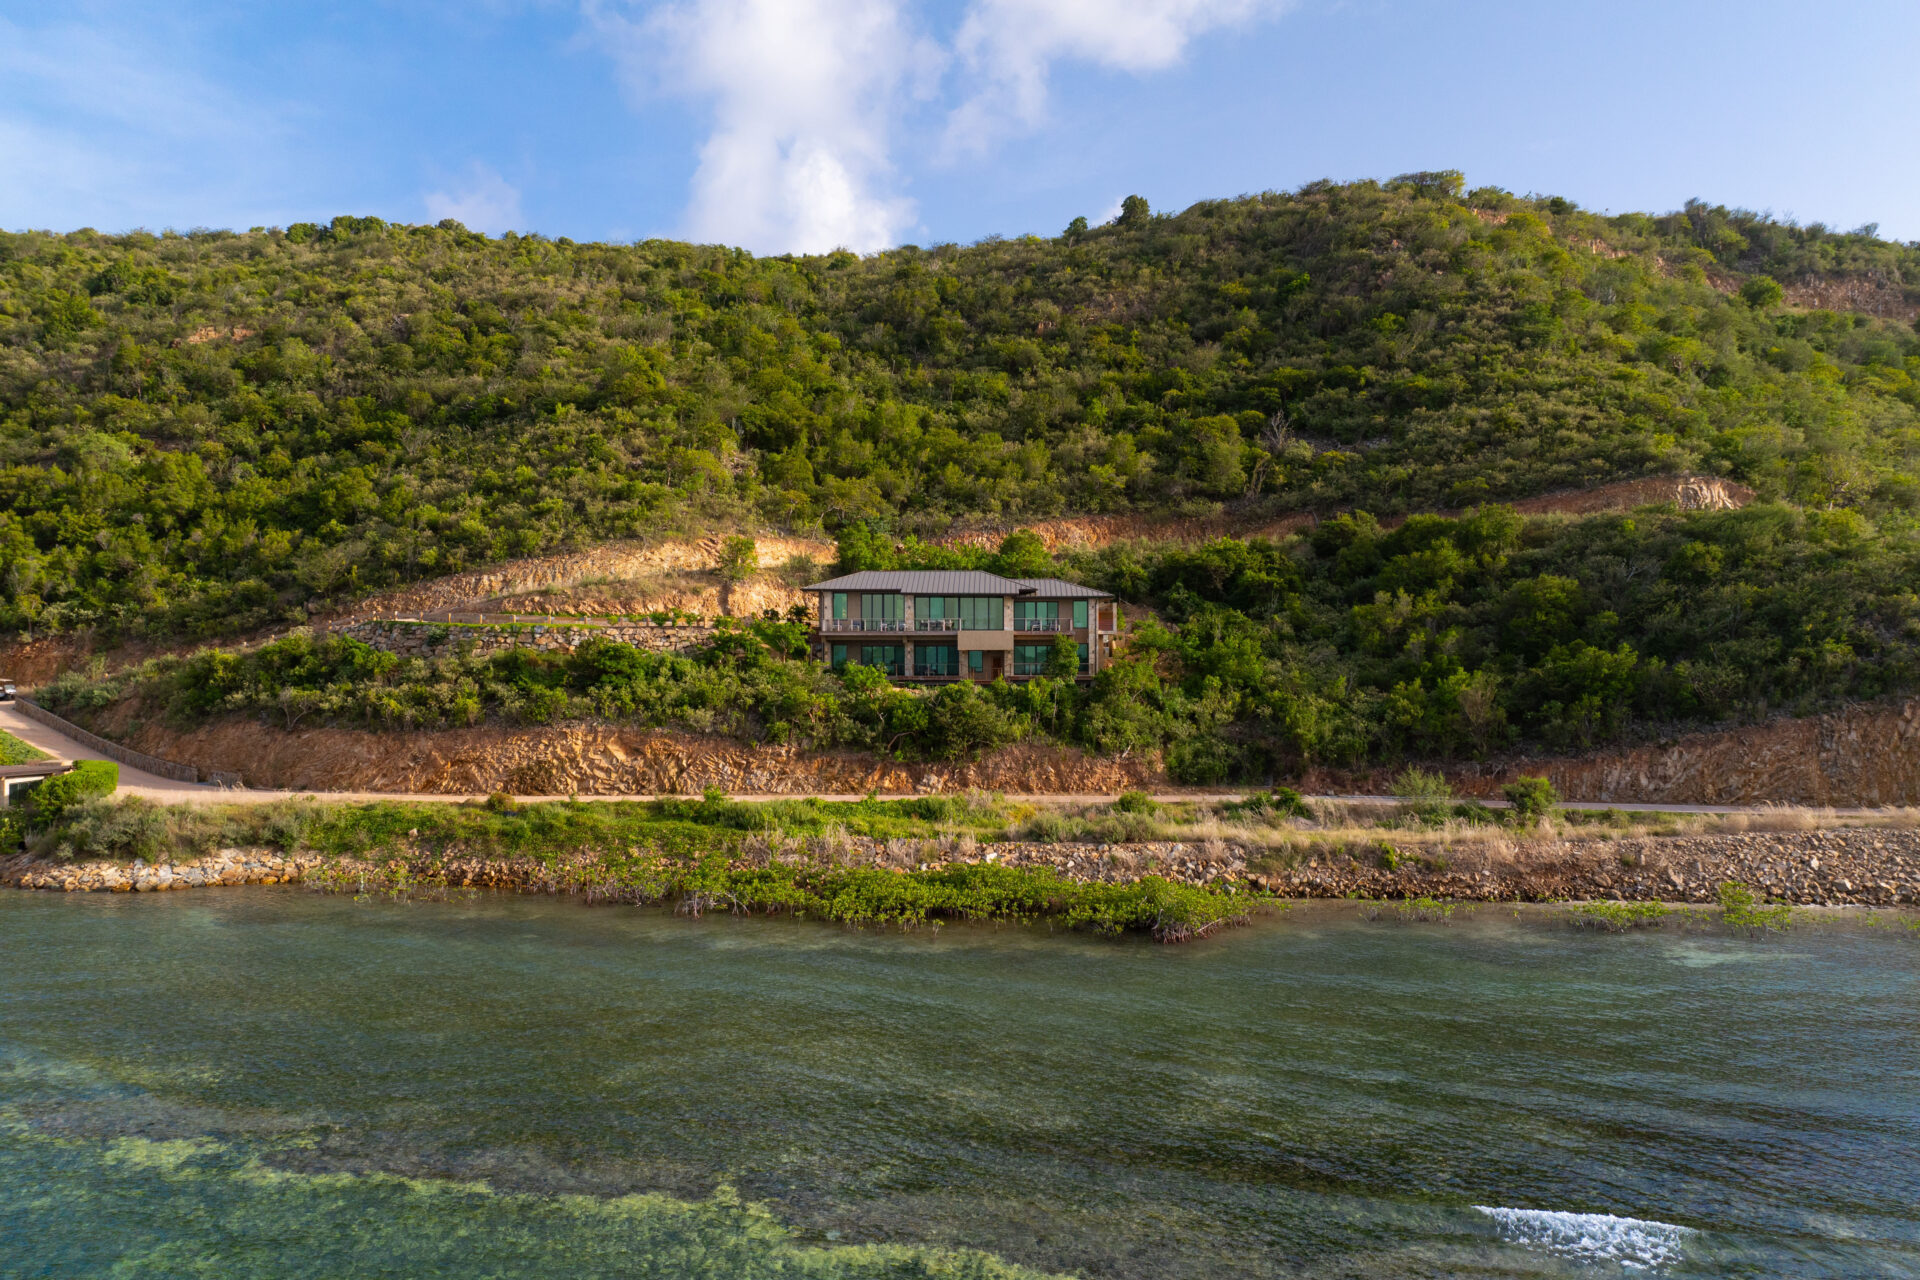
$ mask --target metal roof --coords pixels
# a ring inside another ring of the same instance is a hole
[[[58,761],[49,761],[0,766],[0,779],[8,779],[32,777],[47,777],[67,772],[72,769],[72,765]]]
[[[1023,590],[1032,590],[1038,598],[1103,599],[1113,598],[1112,594],[1079,584],[1052,578],[1016,580]]]
[[[1038,598],[1111,598],[1109,593],[1055,579],[1012,579],[978,570],[907,570],[903,571],[864,571],[808,585],[803,590],[849,592],[898,592],[904,594],[946,595],[1027,596]]]

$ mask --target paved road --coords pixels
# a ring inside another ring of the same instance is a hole
[[[174,781],[122,764],[120,793],[175,804],[264,803],[292,798],[338,801],[392,801],[454,803],[485,799],[484,795],[423,793],[331,792],[231,789]],[[0,728],[63,761],[108,758],[61,733],[24,716],[15,705],[0,703]],[[1567,801],[1563,808],[1650,813],[1722,814],[1767,814],[1789,805],[1738,806]],[[1246,791],[1194,791],[1156,793],[1154,799],[1165,802],[1230,800],[1242,798]],[[1077,794],[1034,794],[1008,797],[1031,803],[1080,804],[1111,800],[1111,795]],[[766,800],[810,798],[832,801],[858,801],[863,794],[818,794],[813,796],[740,794],[736,800]],[[1308,796],[1308,798],[1362,804],[1390,805],[1400,803],[1395,797],[1367,795]],[[581,801],[653,800],[659,796],[634,794],[578,796]],[[1823,811],[1839,816],[1873,816],[1885,810],[1853,808]],[[562,800],[567,796],[520,796],[525,801]],[[1491,807],[1505,808],[1505,801],[1487,801]]]

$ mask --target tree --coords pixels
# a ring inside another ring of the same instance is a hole
[[[1525,828],[1536,826],[1560,802],[1559,794],[1547,777],[1523,776],[1503,788],[1503,794],[1509,803],[1515,825]]]
[[[1053,679],[1071,681],[1078,675],[1080,667],[1079,644],[1068,634],[1063,633],[1056,635],[1047,657],[1044,674]]]
[[[719,551],[718,568],[722,577],[731,583],[743,581],[759,568],[757,546],[754,539],[740,535],[727,537]]]
[[[1063,236],[1071,243],[1086,235],[1089,230],[1089,222],[1085,216],[1076,216],[1069,224]]]
[[[848,525],[837,538],[836,568],[842,575],[863,571],[895,568],[897,559],[890,541],[880,536],[865,522]]]
[[[1150,218],[1150,208],[1147,199],[1136,194],[1127,196],[1122,202],[1121,211],[1114,224],[1121,227],[1132,227],[1145,223]]]
[[[1781,285],[1770,276],[1759,275],[1750,278],[1741,285],[1740,295],[1747,304],[1756,310],[1769,310],[1779,305],[1785,296]]]
[[[992,563],[993,570],[1005,576],[1019,578],[1050,576],[1056,568],[1041,536],[1028,529],[1019,529],[1010,534],[1002,541]]]
[[[969,681],[943,687],[930,701],[926,735],[929,741],[929,755],[937,759],[969,759],[1012,740],[1015,735],[1009,717]]]

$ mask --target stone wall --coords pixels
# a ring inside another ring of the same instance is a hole
[[[135,750],[94,734],[47,710],[27,698],[18,697],[14,704],[22,714],[96,751],[114,761],[159,777],[181,782],[228,787],[241,786],[240,774],[231,771],[213,770],[204,771],[157,756]]]
[[[436,658],[468,651],[481,656],[521,647],[568,654],[588,639],[597,636],[653,652],[668,653],[685,652],[710,640],[716,631],[711,625],[663,625],[648,623],[613,623],[569,622],[502,624],[454,624],[393,620],[371,620],[340,627],[339,633],[380,649],[406,657]]]
[[[884,840],[847,837],[831,848],[821,839],[795,841],[778,857],[905,869],[977,861],[1050,869],[1075,882],[1127,883],[1152,874],[1192,885],[1244,881],[1284,898],[1362,898],[1362,910],[1378,910],[1382,901],[1422,896],[1471,901],[1658,901],[1711,905],[1721,883],[1743,883],[1768,900],[1810,905],[1912,907],[1920,898],[1920,833],[1909,829],[1845,828],[1821,831],[1744,833],[1679,837],[1465,842],[1431,865],[1387,868],[1343,854],[1323,854],[1291,867],[1250,867],[1247,851],[1230,842],[1106,844],[995,842],[959,847],[951,838]],[[63,863],[25,854],[0,859],[0,886],[59,891],[151,892],[228,885],[330,882],[337,887],[362,872],[381,877],[404,865],[423,890],[434,885],[543,892],[589,891],[619,901],[621,885],[592,854],[554,861],[415,849],[342,860],[256,849],[223,849],[201,857],[156,861]]]

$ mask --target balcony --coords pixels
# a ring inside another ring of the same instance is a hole
[[[1045,618],[1033,618],[1029,619],[1015,619],[1013,626],[1016,632],[1069,633],[1074,629],[1071,619]]]
[[[820,622],[821,633],[901,633],[910,629],[904,620],[896,619],[864,620],[856,619],[825,619]]]
[[[914,623],[914,630],[918,632],[944,632],[949,633],[961,631],[961,620],[957,618],[951,619],[916,619]]]

